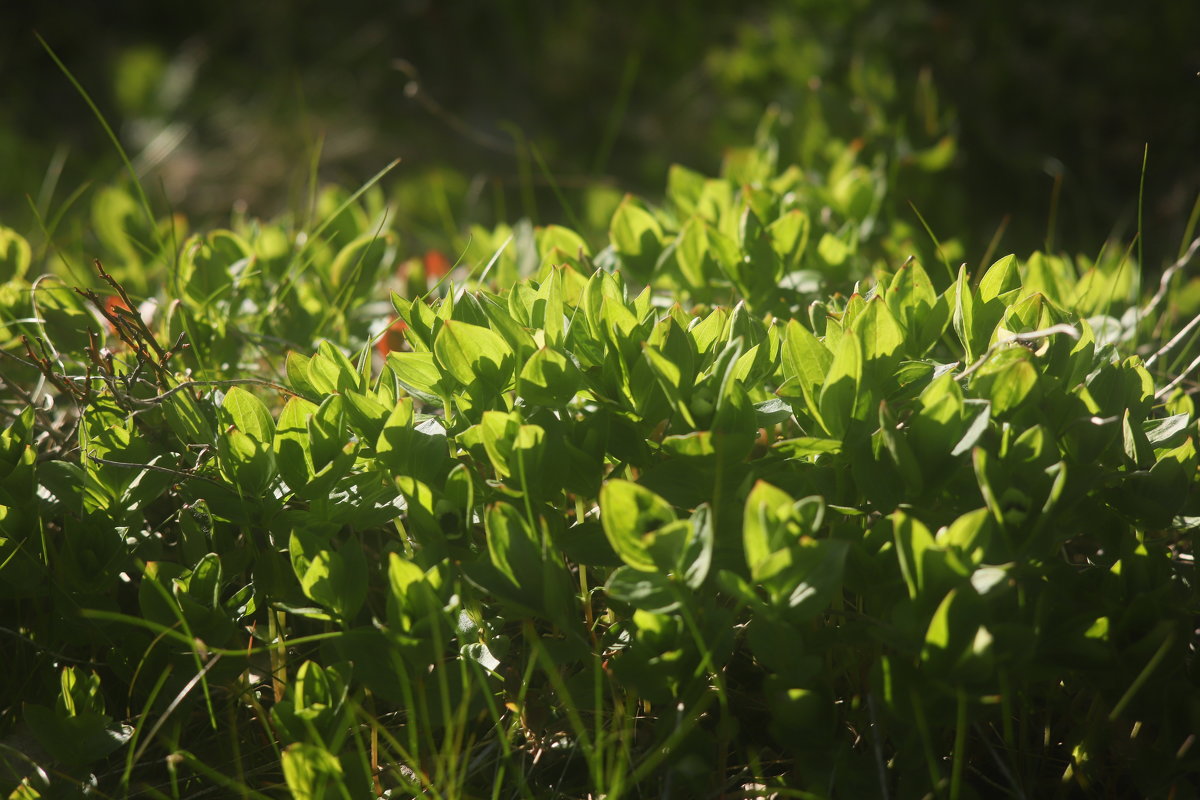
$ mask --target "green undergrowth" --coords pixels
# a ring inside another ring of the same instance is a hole
[[[229,229],[186,235],[183,219],[157,219],[136,193],[115,186],[97,193],[87,242],[58,243],[50,219],[36,235],[0,229],[6,430],[0,438],[0,601],[6,657],[0,707],[0,764],[10,797],[369,797],[911,797],[1194,796],[1200,704],[1194,659],[1197,604],[1191,532],[1200,516],[1194,403],[1187,377],[1197,290],[1170,268],[1157,291],[1120,247],[1089,260],[1039,252],[973,270],[884,212],[885,174],[843,147],[822,176],[781,168],[768,138],[730,156],[720,179],[673,167],[662,205],[625,197],[605,234],[523,224],[471,231],[456,257],[410,259],[377,185],[320,193],[311,225],[234,218]]]

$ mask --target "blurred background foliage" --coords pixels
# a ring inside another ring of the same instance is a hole
[[[5,101],[0,107],[0,220],[30,231],[72,207],[88,208],[88,194],[124,175],[119,157],[83,100],[36,40],[39,32],[85,87],[114,128],[157,207],[185,213],[197,228],[224,222],[233,208],[263,218],[312,208],[313,186],[329,180],[356,187],[395,157],[403,160],[387,180],[412,250],[451,245],[467,226],[525,217],[603,231],[623,191],[661,196],[666,167],[677,162],[713,175],[728,148],[750,143],[767,107],[778,109],[779,162],[818,170],[838,155],[827,144],[838,140],[859,153],[859,164],[887,164],[890,199],[919,231],[914,205],[940,238],[955,237],[974,264],[999,232],[999,252],[1045,248],[1094,253],[1113,235],[1127,245],[1136,232],[1143,149],[1149,147],[1143,199],[1144,263],[1151,270],[1174,258],[1200,188],[1200,42],[1200,4],[1186,0],[1139,4],[1093,0],[961,4],[934,0],[746,0],[742,2],[435,2],[427,0],[256,3],[252,13],[236,3],[178,5],[119,0],[61,8],[27,2],[8,8],[0,34],[0,65]]]

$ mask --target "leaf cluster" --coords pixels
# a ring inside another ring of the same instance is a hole
[[[766,158],[732,181],[673,169],[663,209],[628,197],[616,211],[603,249],[560,226],[506,236],[486,255],[469,255],[445,292],[396,281],[385,312],[365,301],[396,265],[396,241],[348,194],[304,241],[264,223],[192,236],[176,252],[150,231],[120,269],[98,271],[124,305],[49,277],[24,285],[32,250],[15,231],[0,235],[11,304],[7,320],[26,353],[5,350],[20,404],[0,439],[0,593],[15,647],[0,734],[37,742],[28,757],[4,759],[23,798],[94,780],[107,794],[190,794],[209,782],[256,795],[359,796],[382,790],[446,796],[696,796],[705,792],[803,791],[815,796],[1042,795],[1064,784],[1157,796],[1179,786],[1199,767],[1188,743],[1200,717],[1192,658],[1196,604],[1191,535],[1199,516],[1194,400],[1151,374],[1135,345],[1148,324],[1134,271],[1119,257],[1091,263],[1041,253],[935,279],[918,258],[869,268],[850,259],[873,207],[871,183],[823,194]],[[144,318],[124,286],[156,262],[169,277],[157,312]],[[400,320],[406,345],[378,354],[360,331],[369,316]],[[113,242],[140,241],[114,199]]]

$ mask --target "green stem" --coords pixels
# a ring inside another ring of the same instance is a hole
[[[951,800],[958,800],[961,791],[963,768],[965,761],[965,755],[967,724],[967,697],[965,689],[959,684],[956,688],[957,709],[955,741],[954,745],[950,795]]]
[[[531,620],[526,619],[523,624],[524,635],[534,652],[535,658],[542,661],[543,672],[547,676],[578,739],[588,765],[589,772],[597,791],[603,787],[603,754],[593,743],[579,713],[579,709],[559,671],[558,667],[543,646]]]
[[[1126,691],[1108,716],[1108,722],[1113,722],[1122,714],[1135,695],[1146,682],[1157,667],[1165,657],[1176,638],[1176,632],[1172,629],[1149,661]]]
[[[938,794],[942,779],[938,767],[924,710],[920,702],[919,696],[915,688],[910,687],[909,692],[915,720],[920,737],[929,775],[931,782],[931,790],[934,795]]]

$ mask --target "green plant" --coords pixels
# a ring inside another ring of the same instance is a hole
[[[213,787],[237,796],[392,797],[901,796],[1183,791],[1198,764],[1188,742],[1197,724],[1191,531],[1199,514],[1194,399],[1173,380],[1146,367],[1188,339],[1179,317],[1196,301],[1172,274],[1147,304],[1127,255],[1004,257],[977,274],[903,255],[906,239],[878,215],[885,180],[845,147],[826,176],[778,168],[768,123],[756,147],[732,154],[720,179],[673,167],[663,206],[623,199],[602,246],[562,226],[477,229],[457,266],[433,284],[406,262],[380,189],[321,192],[311,230],[249,220],[183,239],[181,221],[149,222],[123,188],[97,194],[94,230],[106,253],[92,278],[26,277],[46,256],[11,229],[0,231],[5,327],[3,379],[15,403],[0,444],[0,599],[14,651],[0,709],[0,749],[14,798],[68,794],[85,784],[106,796],[191,796]],[[375,345],[390,326],[406,343],[381,355]]]

